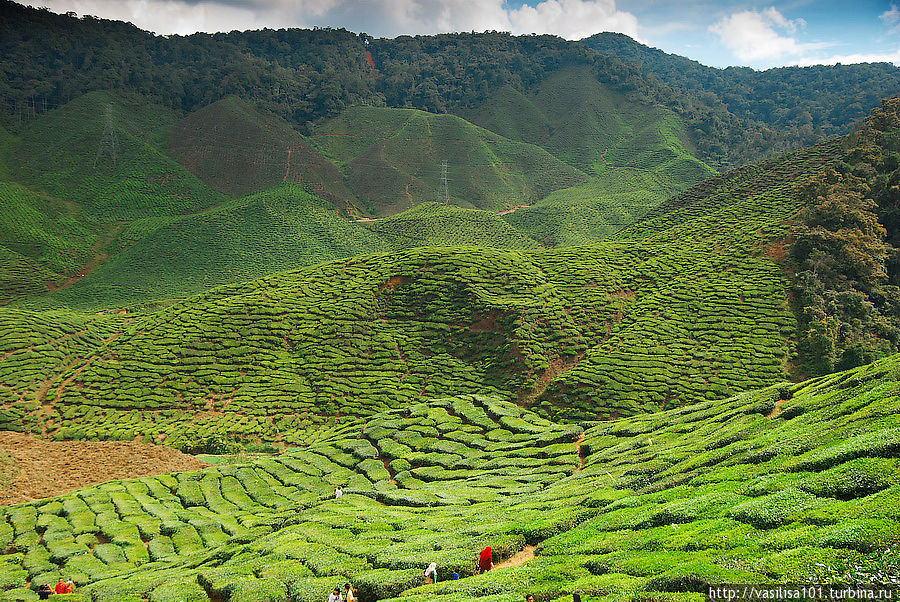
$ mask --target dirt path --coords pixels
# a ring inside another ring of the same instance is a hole
[[[61,284],[51,281],[45,282],[50,292],[53,292],[67,288],[80,280],[86,276],[102,262],[108,259],[109,255],[101,249],[109,244],[124,227],[122,224],[114,227],[104,235],[98,236],[91,249],[94,254],[84,267],[79,270],[76,274],[64,280]]]
[[[10,455],[16,463],[19,472],[12,482],[0,489],[0,504],[6,505],[59,495],[85,486],[113,480],[145,476],[176,471],[195,470],[208,466],[207,463],[168,447],[136,442],[89,442],[73,441],[57,442],[38,439],[29,435],[7,431],[0,431],[0,451]]]
[[[497,212],[496,216],[502,216],[510,214],[522,209],[530,207],[530,205],[518,205],[509,209]]]
[[[770,413],[766,415],[766,418],[772,419],[776,417],[781,414],[783,406],[786,400],[784,399],[780,399],[775,402],[774,407]]]
[[[527,545],[522,549],[511,557],[495,565],[494,566],[493,570],[516,566],[519,566],[532,559],[535,558],[535,552],[536,546],[531,545]]]

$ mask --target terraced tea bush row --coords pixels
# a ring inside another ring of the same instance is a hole
[[[591,425],[587,429],[558,425],[498,398],[479,396],[442,397],[372,416],[323,433],[319,442],[247,463],[93,486],[56,498],[1,509],[0,600],[34,600],[32,588],[61,574],[74,579],[89,600],[322,600],[334,586],[351,580],[363,600],[515,600],[530,592],[545,600],[564,600],[576,591],[587,599],[698,601],[709,586],[725,583],[841,582],[853,570],[855,582],[881,582],[865,568],[876,563],[896,575],[899,529],[900,355],[873,365],[804,383],[780,385],[713,402]],[[474,576],[478,551],[491,544],[496,563],[532,544],[537,556],[523,564]],[[873,475],[861,489],[844,487],[849,473]],[[422,585],[422,569],[437,562],[439,583]]]

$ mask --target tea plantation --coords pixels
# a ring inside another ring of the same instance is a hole
[[[439,397],[361,419],[349,416],[304,433],[296,449],[247,463],[103,484],[54,498],[0,509],[0,586],[4,600],[35,600],[34,588],[61,575],[75,580],[84,600],[322,600],[333,586],[352,580],[363,600],[520,600],[530,591],[540,600],[569,600],[575,591],[587,600],[701,600],[709,585],[721,583],[844,582],[890,583],[898,575],[900,407],[900,355],[869,366],[798,384],[783,384],[729,398],[632,418],[580,426],[559,426],[490,395]],[[491,544],[496,562],[532,545],[537,556],[523,564],[473,576],[479,549]],[[421,572],[431,562],[438,563],[438,584],[422,585]]]
[[[554,190],[568,187],[586,180],[584,173],[563,163],[541,147],[512,140],[474,125],[454,115],[438,115],[416,110],[372,107],[352,107],[318,126],[311,136],[324,154],[349,167],[349,183],[358,196],[368,202],[367,211],[374,215],[389,215],[408,209],[421,202],[437,200],[440,195],[441,162],[448,161],[449,197],[458,205],[496,211],[542,198]]]
[[[604,239],[671,196],[716,173],[698,159],[679,118],[665,108],[645,106],[607,88],[583,68],[566,68],[550,76],[528,95],[509,87],[502,88],[480,108],[459,113],[465,117],[504,136],[542,146],[561,159],[591,175],[590,182],[553,192],[528,207],[507,215],[504,219],[548,247],[593,243]]]
[[[435,396],[490,392],[529,405],[545,417],[567,420],[606,419],[724,397],[794,376],[796,319],[787,304],[788,279],[771,257],[799,203],[792,194],[793,183],[835,161],[837,141],[710,180],[675,198],[612,240],[589,247],[529,251],[477,248],[424,247],[387,254],[364,255],[211,290],[152,313],[120,320],[114,339],[61,367],[51,361],[59,354],[55,336],[33,332],[37,346],[10,341],[0,364],[0,382],[10,404],[31,398],[45,404],[28,415],[35,428],[65,438],[129,438],[140,435],[190,450],[205,448],[200,433],[231,432],[243,442],[289,442],[291,429],[338,414],[365,415]],[[19,329],[42,316],[24,308],[16,312],[0,311],[0,322]],[[52,369],[21,371],[21,365],[48,365]],[[212,247],[210,264],[226,251]],[[62,292],[75,296],[78,286]]]

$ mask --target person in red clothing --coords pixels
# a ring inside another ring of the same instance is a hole
[[[488,546],[481,551],[479,561],[479,572],[482,573],[489,571],[493,568],[492,555],[492,550],[491,546]]]
[[[58,594],[62,594],[66,593],[67,586],[63,578],[60,577],[54,591]]]

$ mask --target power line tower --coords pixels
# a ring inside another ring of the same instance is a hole
[[[439,202],[445,204],[449,204],[450,200],[448,184],[449,181],[448,176],[448,164],[447,160],[443,160],[441,164],[441,176]]]
[[[102,155],[107,154],[111,159],[113,164],[116,164],[118,152],[119,144],[115,128],[115,123],[111,104],[107,104],[105,110],[105,123],[104,130],[101,137],[94,163],[94,168],[96,168],[100,160]]]

